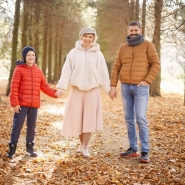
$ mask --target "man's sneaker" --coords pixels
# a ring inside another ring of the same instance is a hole
[[[141,152],[140,161],[142,163],[149,163],[150,159],[149,161],[149,156],[147,152]]]
[[[126,152],[122,153],[120,153],[120,156],[124,158],[136,157],[140,155],[137,153],[138,152],[134,150],[130,147]]]
[[[37,157],[37,153],[35,152],[33,148],[34,144],[33,142],[27,142],[26,145],[27,154],[33,157]]]
[[[18,145],[15,144],[9,144],[9,150],[6,156],[11,159],[14,155],[16,150],[16,146]]]

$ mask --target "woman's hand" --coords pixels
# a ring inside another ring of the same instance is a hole
[[[63,95],[65,91],[62,89],[57,89],[57,92],[54,94],[58,97],[59,97]]]
[[[117,98],[117,94],[116,87],[111,86],[111,89],[108,94],[110,95],[108,96],[112,99]]]

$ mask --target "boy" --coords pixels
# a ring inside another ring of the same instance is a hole
[[[59,96],[56,92],[56,90],[50,87],[46,81],[43,72],[39,69],[35,63],[37,59],[35,49],[27,45],[22,51],[23,60],[15,62],[16,67],[13,73],[11,84],[10,97],[10,103],[13,108],[14,112],[13,124],[12,128],[11,137],[9,144],[9,150],[7,154],[7,158],[12,158],[15,153],[17,144],[18,143],[18,139],[26,117],[27,115],[27,122],[26,143],[26,148],[28,155],[36,157],[37,153],[33,150],[36,124],[38,108],[40,107],[40,90],[49,96],[55,98]]]

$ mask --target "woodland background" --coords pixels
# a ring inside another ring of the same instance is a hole
[[[40,185],[44,184],[69,185],[157,185],[185,185],[185,95],[184,91],[185,57],[185,0],[65,0],[0,0],[0,125],[0,184],[7,185]],[[69,91],[60,99],[54,100],[42,94],[36,133],[35,147],[39,155],[36,159],[25,156],[25,139],[26,125],[22,130],[15,158],[11,160],[6,159],[7,146],[11,130],[13,113],[9,104],[10,83],[16,60],[21,58],[21,49],[28,44],[36,49],[38,57],[38,65],[43,71],[50,85],[55,88],[55,83],[59,78],[67,53],[74,47],[75,41],[79,39],[78,33],[83,27],[92,26],[97,30],[98,38],[97,43],[99,43],[110,71],[119,46],[124,42],[127,32],[127,25],[132,20],[141,21],[144,38],[153,42],[160,58],[161,64],[161,70],[154,82],[150,87],[149,109],[147,115],[150,133],[150,154],[151,162],[147,165],[138,163],[138,158],[126,160],[120,158],[119,153],[128,149],[128,142],[122,108],[120,93],[120,86],[118,86],[118,98],[113,101],[102,91],[104,123],[104,131],[93,134],[90,146],[91,159],[85,159],[80,155],[74,153],[79,144],[77,138],[68,138],[61,136],[62,117]]]
[[[9,72],[9,82],[7,86],[6,95],[9,95],[9,87],[11,78],[15,65],[15,61],[21,58],[21,51],[24,46],[28,45],[32,46],[36,49],[38,56],[38,64],[42,69],[49,83],[58,81],[65,58],[70,49],[74,47],[75,41],[79,39],[78,33],[83,27],[90,26],[94,27],[97,31],[98,35],[98,42],[105,57],[110,71],[113,62],[118,49],[125,40],[127,32],[127,26],[129,22],[135,20],[142,23],[142,32],[145,38],[153,42],[155,46],[161,61],[161,70],[153,83],[150,87],[150,92],[151,96],[160,96],[161,79],[169,81],[175,80],[175,85],[183,86],[185,65],[185,49],[184,45],[185,41],[185,4],[184,0],[98,0],[70,0],[66,1],[60,0],[0,0],[0,55],[1,65],[6,65]]]

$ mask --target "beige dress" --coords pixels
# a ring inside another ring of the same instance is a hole
[[[78,136],[83,133],[87,133],[94,132],[97,130],[103,130],[103,126],[102,109],[101,99],[100,88],[94,88],[88,91],[82,91],[80,90],[76,87],[72,86],[70,92],[65,111],[64,113],[63,126],[62,134],[65,136]]]

